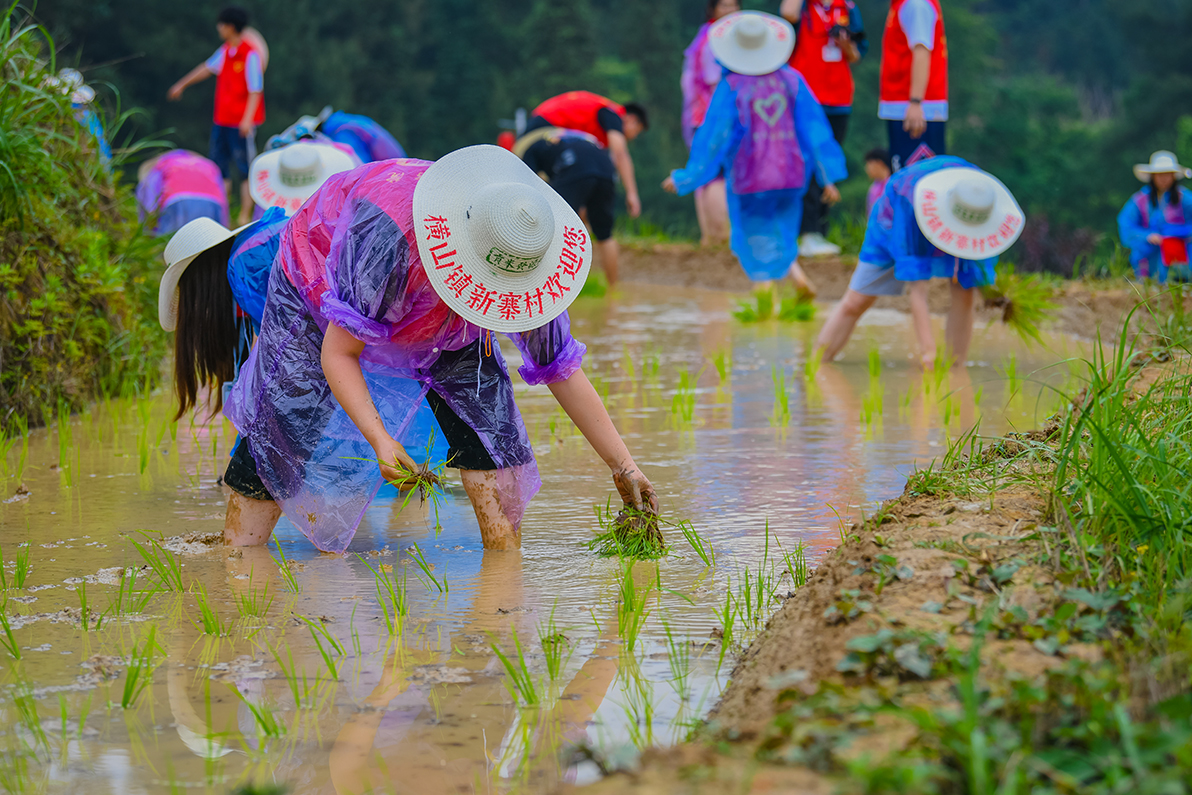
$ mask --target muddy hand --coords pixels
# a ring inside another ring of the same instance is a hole
[[[614,482],[623,501],[626,505],[630,505],[639,510],[648,510],[658,513],[658,501],[654,488],[646,476],[635,465],[615,472],[613,476]]]
[[[419,471],[419,467],[409,455],[401,444],[391,438],[374,447],[382,476],[385,480],[399,485],[412,478]]]

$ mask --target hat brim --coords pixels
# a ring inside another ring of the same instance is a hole
[[[1168,168],[1154,168],[1149,164],[1136,164],[1133,168],[1133,173],[1140,182],[1149,183],[1151,178],[1154,174],[1169,173],[1174,175],[1177,180],[1192,176],[1192,170],[1178,165]]]
[[[731,71],[743,75],[757,76],[772,73],[788,63],[795,46],[795,30],[789,22],[779,17],[762,12],[742,11],[727,16],[714,24],[708,34],[709,45],[716,60]],[[765,45],[757,49],[745,49],[738,44],[735,36],[731,35],[734,28],[749,17],[760,17],[770,29]]]
[[[923,177],[916,185],[913,200],[916,221],[920,230],[932,245],[949,255],[971,260],[980,260],[1000,255],[1016,242],[1025,227],[1025,217],[1015,198],[1001,181],[986,172],[972,168],[957,167],[943,169]],[[980,224],[971,224],[957,218],[946,200],[950,191],[961,181],[976,177],[988,180],[995,193],[994,208],[988,220]]]
[[[279,164],[282,154],[289,147],[282,147],[270,150],[258,156],[250,166],[249,187],[251,197],[256,204],[264,208],[280,207],[289,215],[296,211],[329,178],[335,174],[351,170],[359,165],[351,156],[331,144],[302,141],[288,145],[314,147],[318,149],[322,172],[321,179],[308,185],[295,187],[283,184],[280,175]]]
[[[159,322],[164,331],[176,331],[179,297],[178,284],[187,267],[204,252],[233,238],[247,228],[252,223],[233,229],[229,229],[208,217],[193,219],[179,229],[168,242],[163,256],[167,264],[159,285]]]
[[[526,331],[542,327],[566,311],[582,289],[592,264],[594,244],[579,217],[566,201],[511,152],[493,145],[476,145],[452,152],[435,162],[420,178],[413,195],[413,214],[419,254],[429,283],[449,308],[469,322],[488,330],[507,333]],[[476,249],[467,221],[472,196],[486,184],[512,183],[529,186],[546,198],[555,221],[555,233],[538,267],[516,274],[495,270]]]

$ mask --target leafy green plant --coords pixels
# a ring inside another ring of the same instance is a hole
[[[686,701],[690,694],[688,683],[691,666],[691,644],[689,638],[676,635],[669,623],[663,620],[663,627],[666,639],[667,659],[671,674],[671,683],[680,699]]]
[[[1004,263],[997,268],[996,280],[993,285],[982,288],[986,305],[1002,310],[1002,320],[1026,342],[1042,343],[1040,324],[1054,315],[1059,307],[1051,300],[1054,290],[1035,275],[1019,276],[1012,264]]]
[[[300,592],[300,586],[294,573],[294,570],[285,556],[282,542],[279,538],[276,542],[276,547],[280,560],[275,559],[278,569],[279,574],[289,591],[296,594]]]
[[[784,427],[789,424],[791,415],[789,405],[789,396],[787,390],[786,375],[784,370],[775,365],[772,369],[772,379],[774,399],[774,410],[771,420],[772,424],[779,427]]]
[[[433,572],[434,567],[426,561],[424,554],[417,543],[412,546],[412,550],[407,550],[409,555],[418,567],[422,575],[425,576],[424,584],[429,591],[432,587],[439,592],[445,594],[449,593],[449,584],[447,580],[445,571],[441,579],[435,577]]]
[[[236,594],[236,602],[240,616],[245,619],[259,619],[265,617],[274,599],[269,593],[269,585],[268,581],[259,591],[253,587],[253,572],[250,568],[248,584],[245,590]]]
[[[588,543],[588,548],[602,557],[619,557],[623,559],[650,560],[659,558],[668,553],[662,528],[670,524],[650,510],[640,510],[628,505],[622,506],[615,515],[612,510],[611,497],[604,506],[594,505],[596,516],[602,531]]]
[[[731,351],[727,349],[719,349],[713,360],[713,364],[719,376],[721,383],[726,383],[730,380],[733,363]]]
[[[523,648],[515,628],[511,628],[514,651],[513,655],[507,654],[500,646],[495,636],[489,633],[491,648],[504,668],[508,677],[506,684],[513,698],[527,708],[540,704],[541,697],[537,689],[533,676],[528,667]]]
[[[556,681],[569,660],[574,648],[566,635],[557,626],[555,620],[557,602],[552,608],[545,623],[540,623],[537,628],[537,633],[547,667],[547,674],[551,682]]]
[[[337,657],[342,657],[346,655],[346,650],[343,646],[320,621],[303,616],[296,616],[307,625],[311,635],[333,681],[339,679],[338,668],[335,661]]]
[[[123,709],[132,709],[143,692],[151,683],[155,666],[152,659],[159,650],[156,640],[156,625],[151,625],[143,643],[138,646],[134,644],[127,666],[120,704]]]
[[[10,584],[2,550],[0,548],[0,590],[17,589],[23,589],[31,569],[30,559],[31,553],[31,545],[28,541],[17,546],[17,552],[13,562],[14,566],[12,580]]]
[[[385,573],[383,565],[375,569],[358,553],[358,557],[374,576],[378,603],[382,609],[382,613],[389,635],[400,634],[403,620],[409,613],[406,572],[403,568],[399,577],[395,568],[392,579]]]
[[[658,585],[657,576],[651,578],[644,589],[638,589],[634,576],[634,560],[626,560],[622,565],[618,591],[619,602],[617,606],[618,632],[629,652],[634,650],[641,631],[649,614],[648,604],[654,588]]]
[[[671,412],[681,423],[691,424],[694,420],[696,401],[696,385],[701,372],[693,376],[685,366],[679,372],[679,380],[672,401]]]
[[[310,709],[314,707],[314,700],[313,696],[317,687],[317,679],[315,683],[309,683],[304,669],[299,680],[298,669],[295,663],[292,650],[286,645],[288,664],[282,660],[281,656],[276,647],[270,646],[270,651],[283,675],[293,697],[296,709]]]
[[[227,687],[249,710],[253,716],[258,735],[262,737],[275,738],[284,736],[286,732],[285,728],[278,720],[273,710],[264,704],[257,704],[250,700],[232,683],[227,683]]]
[[[815,304],[809,299],[799,296],[786,296],[781,298],[780,305],[777,315],[778,320],[784,322],[809,322],[815,318],[816,310]]]
[[[21,648],[14,636],[8,616],[4,613],[2,608],[0,609],[0,645],[16,660],[21,660]]]
[[[775,291],[771,288],[756,290],[749,301],[738,301],[738,308],[731,313],[738,320],[745,323],[756,323],[770,320],[774,315]]]
[[[199,610],[199,621],[194,623],[205,634],[217,636],[225,636],[229,634],[228,630],[211,601],[204,585],[199,582],[196,597],[196,603]]]
[[[164,549],[159,541],[151,538],[143,531],[139,531],[145,539],[144,543],[134,540],[130,541],[158,580],[157,585],[162,589],[168,591],[181,592],[185,590],[182,580],[180,556],[171,553]]]
[[[711,567],[715,565],[715,551],[710,541],[706,541],[698,532],[692,523],[687,521],[677,522],[677,526],[689,544],[699,557],[706,567]]]

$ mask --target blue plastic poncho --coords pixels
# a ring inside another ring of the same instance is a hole
[[[395,138],[381,125],[369,117],[336,110],[320,126],[320,131],[336,142],[346,144],[352,148],[363,163],[406,157],[404,150]]]
[[[921,281],[938,277],[954,279],[965,289],[994,283],[997,257],[975,260],[961,259],[945,253],[931,244],[921,232],[915,217],[913,198],[916,184],[925,176],[943,169],[959,167],[980,170],[960,157],[938,156],[902,168],[889,179],[883,192],[871,210],[859,260],[880,267],[892,266],[899,281]]]
[[[715,91],[702,125],[696,130],[687,167],[672,174],[679,194],[686,194],[726,173],[731,231],[730,245],[751,280],[764,281],[785,277],[798,255],[797,241],[802,215],[802,202],[812,173],[824,186],[847,178],[844,153],[834,138],[827,117],[800,74],[785,66],[772,73],[760,76],[747,76],[728,72]]]
[[[1153,278],[1160,283],[1166,283],[1168,276],[1168,265],[1162,255],[1161,246],[1150,243],[1147,239],[1151,234],[1158,234],[1164,238],[1175,238],[1183,241],[1185,248],[1192,245],[1192,226],[1189,222],[1190,213],[1185,209],[1192,206],[1192,191],[1182,186],[1177,186],[1180,199],[1179,205],[1172,204],[1169,191],[1160,197],[1157,208],[1151,204],[1152,186],[1146,186],[1132,196],[1119,213],[1117,221],[1122,245],[1130,249],[1130,262],[1138,279]],[[1186,262],[1182,268],[1187,271]]]
[[[225,413],[249,441],[259,475],[288,517],[321,550],[340,552],[347,548],[362,516],[382,482],[372,448],[334,398],[321,367],[321,344],[328,324],[333,322],[366,344],[360,362],[371,397],[389,433],[413,453],[426,445],[426,431],[413,421],[428,389],[434,389],[460,418],[474,430],[498,467],[496,474],[501,505],[511,522],[519,527],[525,505],[540,486],[536,464],[498,344],[491,343],[500,376],[482,378],[475,366],[456,366],[450,356],[440,364],[441,354],[464,348],[492,335],[451,311],[430,285],[418,253],[412,209],[414,187],[431,163],[417,160],[386,160],[332,176],[286,224],[271,276],[260,336],[225,406]],[[566,312],[542,328],[510,336],[524,357],[520,373],[530,385],[563,381],[580,368],[585,348],[571,336]]]
[[[228,263],[227,276],[236,303],[250,321],[254,336],[259,330],[263,315],[271,269],[277,254],[283,229],[288,219],[282,207],[274,207],[265,212],[262,218],[252,223],[237,235]]]

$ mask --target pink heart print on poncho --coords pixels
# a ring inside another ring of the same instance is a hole
[[[754,76],[731,74],[726,78],[736,95],[739,119],[746,132],[732,164],[733,189],[738,195],[802,188],[806,182],[806,168],[798,141],[793,110],[799,88],[796,75],[789,70],[781,69],[768,75]]]

